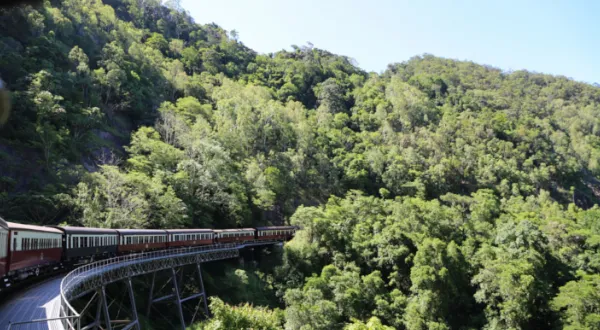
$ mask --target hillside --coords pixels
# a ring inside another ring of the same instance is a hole
[[[290,223],[304,228],[284,250],[282,265],[252,279],[268,283],[270,303],[286,309],[281,313],[245,306],[241,311],[289,329],[382,329],[386,326],[411,329],[545,329],[552,328],[593,329],[600,327],[600,300],[596,293],[600,280],[600,209],[600,88],[561,77],[523,71],[505,72],[494,67],[424,55],[391,65],[381,74],[363,72],[350,58],[305,45],[271,54],[260,54],[243,45],[236,34],[213,24],[199,25],[174,0],[163,7],[158,0],[53,0],[38,8],[0,9],[0,75],[12,91],[13,107],[9,121],[0,128],[0,214],[7,220],[44,224],[68,223],[89,226],[121,228],[227,227]],[[236,312],[217,301],[213,304],[223,316]]]

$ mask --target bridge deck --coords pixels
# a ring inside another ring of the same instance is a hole
[[[14,295],[9,301],[0,301],[0,330],[8,329],[9,323],[32,321],[38,319],[47,319],[60,317],[61,298],[60,297],[60,285],[64,277],[61,276],[42,282]],[[103,266],[100,268],[86,270],[76,274],[72,274],[70,285],[76,286],[87,279],[103,274],[115,269],[124,268],[131,265],[139,263],[147,263],[155,260],[164,259],[165,255],[158,257],[143,257]],[[13,326],[11,330],[18,330],[22,329],[33,330],[64,330],[63,324],[59,321],[46,321],[42,322]],[[238,250],[247,247],[276,244],[273,242],[246,242],[232,247]],[[232,250],[229,246],[227,249],[216,248],[203,251],[195,251],[175,255],[178,257],[206,252],[211,252],[223,250]]]
[[[15,322],[30,321],[36,319],[41,319],[54,318],[59,316],[60,302],[60,284],[62,275],[35,285],[16,294],[8,301],[4,301],[0,302],[0,330],[6,330],[10,322]],[[15,325],[14,329],[43,330],[63,330],[62,324],[58,321],[52,321],[48,322],[43,322],[24,325],[21,328]]]

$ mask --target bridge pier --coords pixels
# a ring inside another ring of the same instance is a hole
[[[126,330],[135,327],[136,330],[141,330],[138,317],[136,304],[131,281],[131,277],[128,277],[126,282],[128,288],[131,306],[133,319],[131,323],[124,328],[124,330]]]
[[[203,299],[204,311],[207,318],[210,316],[208,306],[207,298],[206,293],[203,282],[201,267],[201,263],[197,263],[197,269],[202,297]]]
[[[173,301],[175,304],[182,329],[185,330],[187,325],[185,321],[185,316],[183,312],[182,303],[198,298],[202,299],[203,305],[203,310],[207,318],[209,315],[208,304],[205,289],[203,282],[202,272],[200,263],[196,263],[197,278],[200,292],[192,294],[186,297],[183,297],[183,279],[184,267],[177,268],[173,267],[169,270],[171,274],[167,282],[172,282],[172,294],[167,294],[161,297],[154,297],[156,282],[156,271],[152,276],[152,280],[150,288],[150,294],[147,309],[147,315],[150,316],[152,306],[156,303],[166,301]]]
[[[178,309],[180,320],[182,327],[183,330],[185,330],[185,321],[182,309],[181,302],[181,297],[179,291],[179,283],[177,280],[177,274],[176,270],[172,267],[172,278],[175,295],[175,303]]]
[[[108,330],[112,330],[111,323],[110,314],[109,312],[105,286],[104,285],[100,287],[100,291],[99,300],[100,298],[99,304],[101,304],[103,310],[105,322],[105,329]],[[100,318],[97,321],[98,328],[100,328],[101,322]]]

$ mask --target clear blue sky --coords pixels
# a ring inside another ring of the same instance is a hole
[[[362,0],[297,0],[182,0],[183,7],[188,10],[198,23],[216,23],[228,31],[236,29],[242,42],[260,53],[274,52],[283,49],[291,49],[291,45],[305,45],[309,40],[316,47],[354,58],[364,70],[382,72],[389,63],[404,61],[415,55],[429,53],[438,56],[488,64],[506,70],[526,69],[532,71],[563,75],[580,81],[600,83],[600,1],[593,0],[553,1],[500,1]]]

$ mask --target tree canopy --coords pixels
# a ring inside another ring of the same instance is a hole
[[[268,267],[254,280],[265,282],[260,304],[281,307],[281,311],[246,305],[236,309],[215,298],[211,306],[216,318],[198,325],[199,329],[253,328],[320,329],[599,329],[600,221],[600,88],[563,77],[525,71],[506,72],[493,67],[424,54],[390,66],[380,74],[361,70],[352,59],[307,45],[262,55],[244,46],[236,33],[213,24],[200,25],[176,1],[165,4],[159,0],[51,0],[38,7],[25,6],[0,10],[0,75],[11,95],[1,91],[0,102],[13,101],[9,119],[0,127],[0,214],[9,221],[44,224],[69,224],[113,228],[222,228],[276,224],[297,224],[303,229],[282,249],[277,266]],[[236,294],[227,303],[253,302],[250,294]]]

